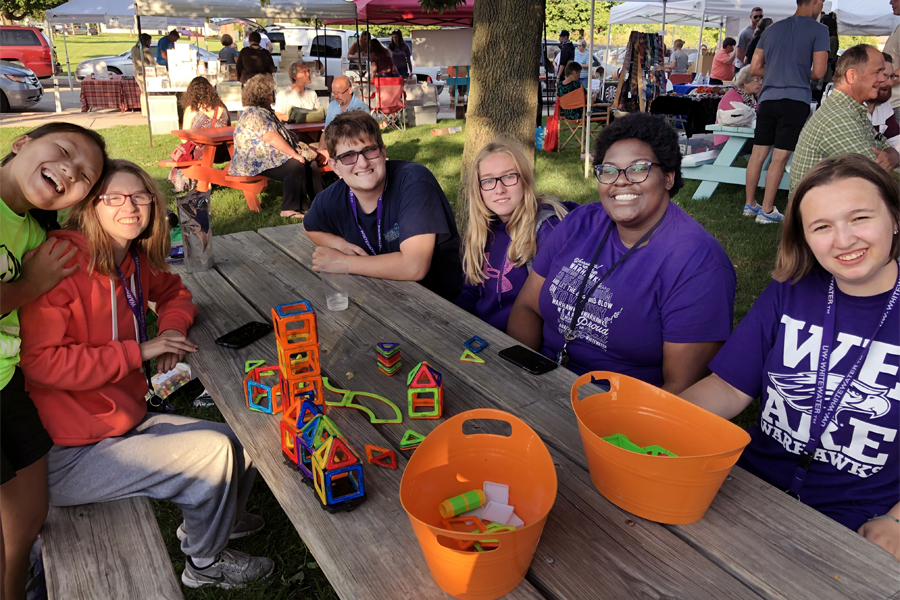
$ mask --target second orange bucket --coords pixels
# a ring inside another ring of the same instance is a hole
[[[603,496],[621,508],[643,518],[667,524],[689,524],[702,518],[729,472],[750,440],[746,431],[724,419],[652,385],[630,377],[609,372],[591,372],[578,378],[571,389],[571,403],[577,418],[592,481]],[[658,445],[673,453],[678,457],[645,455],[620,448],[601,439],[614,434],[624,434],[638,446]],[[602,380],[609,381],[610,391],[579,399],[578,390],[583,385]]]
[[[451,596],[463,600],[494,600],[512,591],[526,575],[547,517],[557,495],[557,478],[552,458],[539,436],[525,423],[509,413],[493,409],[478,409],[465,412],[448,419],[428,435],[409,460],[400,484],[400,497],[432,575],[438,585]],[[526,525],[513,531],[487,534],[459,533],[442,528],[439,506],[444,500],[483,486],[484,480],[509,485],[509,502]],[[465,434],[462,427],[466,421],[481,419],[503,421],[511,425],[511,436],[486,433]],[[459,550],[458,541],[477,541],[488,539],[499,540],[499,547],[486,553]]]

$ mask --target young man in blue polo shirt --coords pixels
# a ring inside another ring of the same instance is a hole
[[[426,167],[416,163],[396,160],[388,161],[378,123],[365,111],[348,111],[338,115],[324,131],[325,143],[330,157],[329,164],[341,180],[318,194],[303,222],[310,239],[318,246],[313,253],[313,267],[315,271],[322,263],[335,260],[347,261],[350,273],[385,279],[417,281],[430,290],[451,301],[461,292],[463,280],[459,252],[460,239],[451,207],[435,177]]]

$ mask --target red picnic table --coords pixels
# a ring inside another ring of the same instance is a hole
[[[81,83],[80,101],[83,113],[95,108],[118,108],[122,113],[132,109],[141,110],[141,93],[136,81],[132,79],[124,79],[119,75],[111,75],[111,79],[95,79],[92,75],[88,75]]]
[[[233,156],[234,148],[233,138],[235,126],[197,129],[172,130],[171,134],[183,140],[192,142],[203,147],[203,157],[198,161],[175,162],[171,161],[160,161],[160,166],[177,167],[183,168],[186,178],[197,180],[197,189],[203,192],[208,191],[211,184],[223,186],[241,190],[244,194],[249,209],[254,212],[261,211],[258,196],[266,187],[268,180],[265,176],[233,176],[228,174],[228,162],[220,169],[213,164],[217,146],[224,145],[228,148],[229,155]],[[324,123],[285,124],[290,131],[302,134],[312,134],[324,130]]]

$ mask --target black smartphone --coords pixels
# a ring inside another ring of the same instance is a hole
[[[234,349],[242,348],[263,337],[273,331],[273,327],[270,323],[256,322],[249,322],[232,331],[225,334],[215,340],[215,344]]]
[[[528,372],[536,375],[540,375],[551,371],[557,367],[557,364],[551,360],[521,345],[517,345],[500,351],[499,356],[520,367]]]

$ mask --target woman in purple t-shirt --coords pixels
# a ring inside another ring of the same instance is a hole
[[[678,394],[707,374],[707,365],[731,332],[736,281],[733,266],[718,241],[669,199],[683,186],[677,135],[661,116],[635,112],[606,126],[597,137],[594,166],[601,202],[580,206],[563,219],[539,250],[530,273],[510,314],[507,331],[511,336],[580,373],[599,369],[626,374]]]
[[[870,159],[857,154],[827,159],[810,170],[797,186],[787,212],[773,280],[709,366],[714,373],[682,393],[682,397],[731,420],[761,395],[758,425],[750,430],[752,440],[737,464],[900,557],[900,382],[900,283],[898,261],[900,254],[900,191],[893,179]]]

